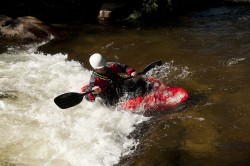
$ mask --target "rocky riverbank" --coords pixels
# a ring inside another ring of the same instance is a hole
[[[13,0],[4,1],[5,5],[0,5],[0,14],[15,18],[23,16],[32,16],[47,22],[53,23],[72,22],[95,22],[98,18],[102,21],[103,19],[118,20],[124,19],[128,18],[133,19],[144,16],[164,17],[170,14],[177,14],[192,10],[214,6],[222,5],[226,3],[245,3],[249,4],[250,0],[202,0],[204,1],[196,0],[139,0],[106,0],[102,1],[94,0],[90,1],[76,0],[63,0],[59,1],[43,0],[30,1],[24,0],[17,1]]]
[[[190,11],[203,9],[225,5],[237,5],[240,3],[250,4],[250,0],[206,0],[202,1],[196,0],[190,0],[186,1],[182,0],[123,0],[116,1],[112,0],[106,1],[100,1],[94,0],[90,1],[74,0],[61,0],[60,2],[47,0],[38,0],[34,3],[33,1],[21,0],[18,3],[14,0],[4,1],[5,5],[0,5],[0,39],[4,39],[9,42],[18,40],[21,43],[37,42],[51,39],[56,36],[55,32],[52,27],[53,24],[60,24],[64,23],[69,24],[87,23],[102,24],[118,24],[122,23],[123,25],[140,24],[145,24],[149,25],[166,22],[167,18],[186,13]],[[0,46],[5,45],[1,41]]]

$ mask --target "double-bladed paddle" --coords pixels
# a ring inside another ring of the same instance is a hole
[[[84,93],[71,92],[65,93],[56,97],[54,100],[55,104],[62,109],[66,109],[74,106],[78,104],[82,101],[84,96],[90,93],[94,92],[94,90],[89,91]],[[147,66],[142,72],[137,73],[137,75],[141,75],[145,74],[150,70],[155,67],[158,66],[162,65],[162,61],[160,60],[158,61],[156,61]],[[123,80],[127,80],[128,79],[133,78],[133,76],[131,76],[123,79]],[[113,84],[113,83],[110,84],[104,87],[100,87],[103,88],[107,87],[109,86]]]

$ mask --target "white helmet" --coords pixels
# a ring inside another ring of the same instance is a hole
[[[89,59],[90,64],[94,69],[98,69],[104,67],[106,65],[106,61],[101,54],[97,53],[93,54]]]

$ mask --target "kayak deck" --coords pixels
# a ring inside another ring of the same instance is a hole
[[[176,106],[181,103],[182,103],[187,100],[188,96],[188,94],[186,90],[180,87],[176,87],[168,85],[167,85],[156,79],[152,77],[148,77],[147,80],[153,84],[153,90],[143,96],[141,96],[124,101],[120,103],[120,105],[123,109],[127,110],[134,111],[142,110],[148,112],[152,112],[164,110],[175,107]]]

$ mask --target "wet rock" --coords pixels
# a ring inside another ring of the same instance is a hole
[[[8,40],[12,40],[25,41],[37,42],[51,39],[53,35],[53,31],[51,27],[40,20],[36,18],[31,16],[19,17],[15,19],[11,18],[12,17],[5,16],[1,15],[3,16],[0,16],[0,38]]]
[[[98,20],[102,23],[107,22],[118,19],[123,19],[127,17],[128,17],[129,13],[128,7],[127,3],[123,2],[118,2],[114,3],[106,3],[102,4],[102,5],[99,11]]]

